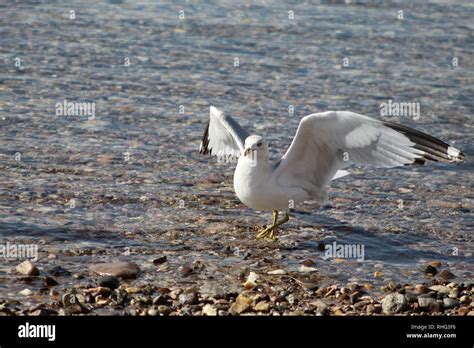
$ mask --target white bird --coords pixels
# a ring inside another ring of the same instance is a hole
[[[209,119],[200,148],[200,153],[229,158],[230,156],[238,159],[234,175],[234,190],[241,202],[251,208],[262,211],[273,210],[273,223],[258,234],[257,238],[275,239],[275,230],[289,219],[288,211],[296,205],[309,200],[316,201],[322,205],[328,204],[327,193],[328,184],[333,180],[349,174],[343,169],[351,165],[382,167],[388,168],[412,164],[423,164],[430,161],[439,162],[462,162],[465,154],[440,140],[418,131],[398,124],[373,119],[363,115],[347,111],[330,111],[312,114],[302,118],[290,147],[278,163],[270,163],[268,148],[264,139],[258,135],[250,135],[233,119],[211,105]],[[278,211],[285,212],[284,218],[278,222]]]

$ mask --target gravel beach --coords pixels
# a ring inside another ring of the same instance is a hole
[[[49,2],[27,1],[0,6],[2,44],[0,48],[0,246],[0,315],[474,315],[473,156],[474,71],[473,4],[468,1],[359,2],[323,1],[320,5],[221,1],[180,5],[170,2],[108,0],[96,2]],[[233,191],[232,176],[236,165],[199,155],[199,145],[212,104],[224,110],[252,132],[266,136],[275,162],[287,150],[302,116],[328,110],[347,110],[410,126],[456,146],[466,154],[465,163],[402,167],[388,170],[352,168],[351,175],[333,182],[329,192],[332,208],[322,209],[310,203],[297,207],[274,242],[255,240],[256,233],[271,222],[271,213],[251,210],[240,203]],[[381,104],[389,101],[418,103],[421,113],[417,116],[381,116]],[[364,246],[364,259],[325,256],[325,247],[332,244]],[[37,254],[29,261],[6,253],[21,245],[36,246]],[[88,112],[65,112],[69,103],[86,103]]]

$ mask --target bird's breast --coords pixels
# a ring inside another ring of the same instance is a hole
[[[252,165],[252,163],[245,158],[240,158],[237,165],[234,175],[234,189],[237,196],[242,203],[251,208],[258,210],[286,210],[288,206],[287,196],[282,195],[278,187],[272,182],[273,178],[273,171],[270,163],[261,163],[257,165]]]

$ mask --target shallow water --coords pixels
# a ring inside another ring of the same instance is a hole
[[[418,265],[435,259],[456,275],[458,282],[472,282],[474,269],[473,242],[472,148],[472,115],[474,110],[473,27],[474,6],[470,2],[418,1],[406,3],[322,1],[319,5],[292,3],[285,5],[264,2],[235,4],[231,1],[209,2],[201,5],[126,1],[52,3],[28,1],[2,7],[0,146],[0,236],[2,243],[39,243],[40,249],[39,269],[60,264],[76,272],[84,271],[87,263],[132,258],[146,270],[145,277],[153,281],[172,282],[177,268],[185,262],[204,261],[218,274],[229,275],[236,269],[259,268],[247,252],[259,258],[267,254],[276,267],[296,271],[304,259],[314,259],[319,273],[331,281],[414,282],[427,280]],[[312,204],[300,207],[281,234],[279,243],[270,247],[253,239],[257,228],[270,222],[272,214],[253,211],[239,203],[232,190],[233,164],[223,164],[197,153],[210,104],[223,109],[255,133],[266,135],[276,161],[289,145],[301,117],[314,112],[329,110],[349,110],[411,126],[449,142],[464,151],[468,160],[462,165],[438,165],[387,170],[353,169],[354,174],[334,182],[330,194],[334,208],[320,211]],[[318,243],[364,244],[366,261],[342,260],[323,260]],[[421,117],[380,117],[380,104],[389,100],[420,103]],[[94,102],[96,114],[92,121],[85,116],[56,116],[56,105],[65,101]],[[21,287],[14,278],[15,259],[0,263],[1,290],[7,298]],[[169,278],[153,273],[147,260],[163,253],[171,254]],[[374,280],[373,271],[382,268],[384,277]],[[229,246],[237,255],[222,256],[223,250]],[[213,281],[216,286],[225,286],[221,277]],[[75,10],[76,19],[69,19],[69,10]],[[399,9],[404,11],[404,20],[397,19]],[[179,20],[179,10],[185,10],[185,19]],[[459,66],[452,67],[453,56],[458,58]],[[210,175],[223,176],[221,180],[209,180]],[[349,58],[349,67],[342,67],[343,59]],[[295,19],[288,19],[288,11],[294,11]],[[130,66],[124,66],[124,58],[130,58]],[[289,104],[294,106],[294,114],[288,112]],[[14,67],[17,56],[22,66]],[[404,203],[403,209],[398,208],[400,198]],[[236,56],[240,65],[234,66]]]

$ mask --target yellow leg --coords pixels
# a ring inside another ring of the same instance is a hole
[[[289,221],[289,215],[285,212],[285,217],[279,222],[277,224],[278,216],[278,211],[274,209],[273,214],[274,218],[273,223],[271,226],[269,226],[262,231],[257,235],[257,239],[264,238],[272,240],[276,240],[275,233],[276,229],[280,226]]]
[[[275,232],[277,228],[278,227],[289,221],[289,215],[286,213],[285,212],[285,217],[278,223],[275,226],[271,231],[269,237],[269,238],[273,240],[276,239],[275,234]]]
[[[278,216],[278,212],[279,211],[275,210],[273,212],[273,224],[269,226],[260,232],[258,234],[256,238],[258,239],[267,237],[271,230],[277,225]]]

